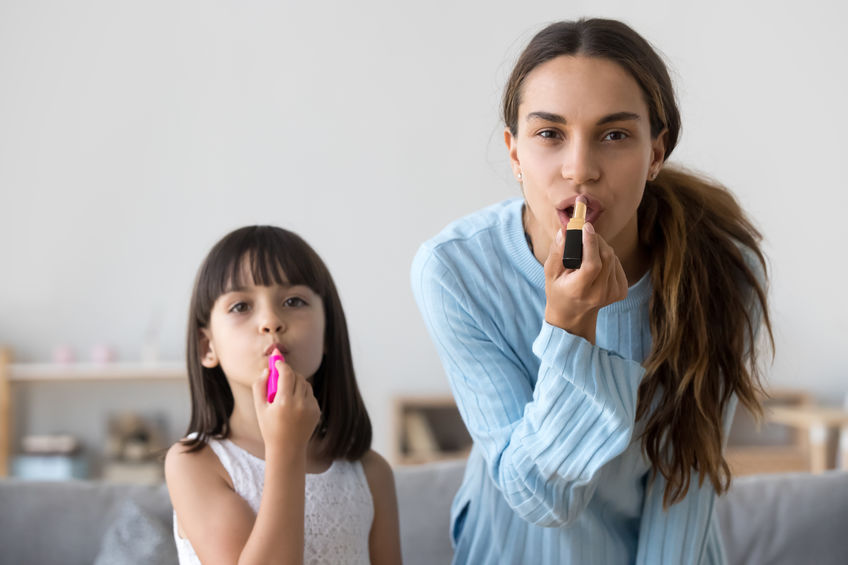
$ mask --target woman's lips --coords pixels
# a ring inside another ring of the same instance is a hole
[[[557,213],[559,217],[560,222],[564,228],[567,227],[567,223],[572,217],[574,209],[574,205],[561,209],[557,209]],[[593,223],[593,225],[603,212],[603,210],[596,207],[594,209],[591,205],[587,206],[586,222]]]

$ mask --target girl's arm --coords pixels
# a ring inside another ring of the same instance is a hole
[[[233,490],[230,478],[210,448],[206,447],[198,454],[185,453],[179,444],[171,448],[166,459],[166,478],[180,528],[203,563],[222,563],[303,564],[306,447],[320,414],[309,383],[280,362],[280,383],[276,397],[271,405],[265,402],[267,371],[253,384],[253,397],[265,445],[265,483],[258,513],[254,515],[248,504]]]
[[[382,456],[372,450],[367,453],[361,460],[366,477],[372,496],[374,508],[374,518],[371,528],[369,539],[370,560],[372,565],[398,565],[402,562],[399,529],[397,498],[392,469]]]
[[[165,460],[165,474],[171,501],[175,510],[179,536],[188,539],[201,561],[206,564],[226,563],[230,564],[237,563],[241,552],[251,532],[255,518],[254,513],[245,500],[234,491],[229,476],[210,447],[206,446],[197,452],[187,453],[184,445],[177,443],[170,448]]]
[[[492,314],[474,289],[484,285],[505,284],[513,273],[507,273],[503,280],[475,280],[473,271],[469,276],[460,251],[455,259],[450,252],[423,247],[413,263],[412,282],[418,304],[442,360],[460,412],[472,438],[485,457],[489,475],[514,511],[525,520],[544,526],[562,526],[574,521],[593,496],[599,470],[628,447],[634,430],[637,389],[645,370],[639,364],[593,345],[590,341],[539,320],[541,330],[532,347],[538,361],[538,373],[530,374],[527,367],[535,364],[517,354],[516,344],[506,343],[491,324]],[[509,295],[513,290],[505,288],[497,292]],[[517,294],[508,299],[519,301]],[[497,308],[509,308],[509,302]]]

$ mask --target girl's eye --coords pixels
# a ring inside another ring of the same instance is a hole
[[[611,141],[621,141],[627,138],[629,136],[625,132],[619,131],[611,131],[604,136],[604,140]]]
[[[289,297],[284,302],[284,306],[289,307],[298,307],[303,306],[307,304],[304,300],[299,297]]]
[[[238,302],[230,307],[229,312],[234,313],[242,313],[248,311],[249,308],[247,303],[243,302]]]
[[[559,133],[555,130],[551,130],[547,129],[541,131],[536,134],[545,139],[557,139],[560,137]]]

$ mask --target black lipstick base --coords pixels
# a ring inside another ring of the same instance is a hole
[[[582,253],[583,249],[582,240],[582,229],[567,229],[563,257],[563,266],[568,269],[579,269],[582,263]]]

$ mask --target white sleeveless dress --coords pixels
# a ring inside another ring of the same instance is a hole
[[[366,565],[370,564],[368,539],[374,515],[373,501],[361,462],[357,461],[335,460],[329,469],[322,474],[306,474],[304,565]],[[265,461],[256,457],[227,439],[221,440],[210,439],[208,444],[231,477],[235,491],[248,502],[254,513],[258,512],[264,484]],[[200,565],[200,561],[188,539],[179,536],[176,516],[174,512],[174,535],[181,565]]]

